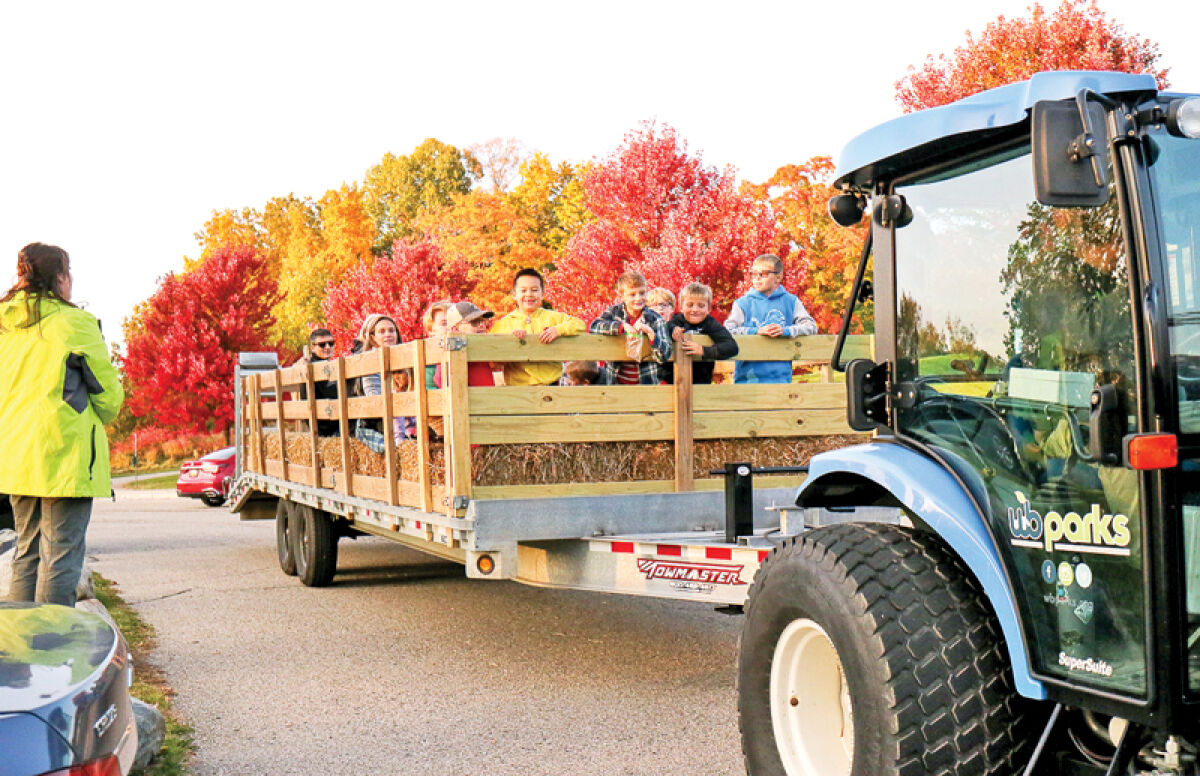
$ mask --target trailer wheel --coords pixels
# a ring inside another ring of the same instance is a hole
[[[787,539],[762,565],[750,592],[741,642],[738,675],[739,722],[747,771],[755,776],[895,776],[914,773],[950,776],[1005,774],[1016,771],[1026,751],[1019,710],[1023,705],[1015,692],[998,625],[974,579],[935,535],[882,524],[841,524]]]
[[[281,568],[285,574],[295,576],[296,572],[295,557],[292,550],[292,538],[289,532],[290,514],[293,508],[292,502],[281,498],[277,502],[275,521],[275,529],[278,561]]]
[[[307,505],[295,503],[292,508],[289,523],[292,540],[292,552],[295,562],[296,573],[304,585],[312,587],[327,586],[332,580],[336,569],[338,536],[331,516],[325,511],[315,509]]]
[[[225,502],[225,497],[218,495],[212,495],[204,494],[200,497],[203,503],[210,507],[221,507]]]

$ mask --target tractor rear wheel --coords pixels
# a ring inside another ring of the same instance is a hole
[[[973,577],[935,535],[883,524],[841,524],[789,538],[763,563],[750,591],[739,656],[738,685],[739,723],[748,773],[757,776],[891,776],[920,773],[944,776],[988,776],[1018,772],[1026,750],[1019,709],[1024,705],[1015,692],[999,627]]]

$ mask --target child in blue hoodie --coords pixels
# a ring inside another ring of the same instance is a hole
[[[783,261],[773,254],[763,254],[755,259],[750,271],[753,289],[735,302],[724,327],[733,335],[756,334],[771,337],[793,337],[817,333],[817,325],[798,298],[782,288]],[[784,361],[739,362],[735,364],[734,383],[790,383],[792,378],[792,364]]]

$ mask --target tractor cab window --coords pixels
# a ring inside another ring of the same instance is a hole
[[[1150,131],[1150,175],[1154,190],[1161,241],[1160,250],[1167,287],[1165,295],[1169,313],[1169,332],[1183,454],[1179,481],[1182,503],[1185,566],[1180,575],[1186,582],[1186,604],[1189,622],[1186,635],[1192,691],[1200,693],[1200,461],[1185,451],[1195,449],[1200,433],[1200,141],[1172,136],[1162,129]]]
[[[1146,693],[1145,602],[1142,590],[1143,555],[1136,474],[1128,469],[1098,465],[1089,454],[1087,421],[1090,394],[1099,385],[1116,385],[1130,407],[1137,407],[1133,331],[1125,254],[1116,195],[1098,209],[1058,209],[1036,202],[1027,146],[895,188],[914,210],[912,223],[896,231],[897,375],[913,398],[897,411],[897,431],[928,446],[957,471],[989,515],[991,531],[1019,598],[1036,672],[1045,676],[1135,695]]]

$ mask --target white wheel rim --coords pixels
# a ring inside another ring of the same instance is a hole
[[[825,630],[815,622],[806,618],[793,621],[782,632],[774,650],[770,679],[770,701],[773,730],[782,763],[788,776],[837,776],[851,773],[854,747],[853,719],[848,685],[837,653]]]

